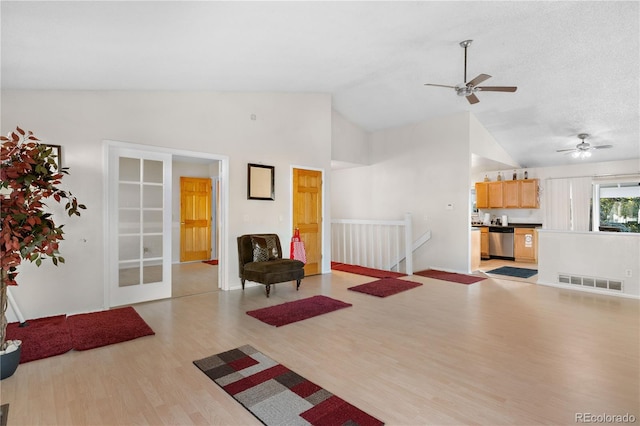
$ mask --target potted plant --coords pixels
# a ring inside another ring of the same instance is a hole
[[[70,192],[58,188],[64,175],[69,173],[67,168],[60,167],[52,147],[43,144],[29,131],[25,131],[18,127],[7,136],[0,136],[2,143],[0,161],[0,207],[1,211],[0,234],[1,275],[0,300],[0,353],[7,358],[12,352],[10,346],[20,350],[20,343],[8,342],[6,338],[7,319],[6,312],[8,302],[7,287],[16,285],[17,268],[25,259],[40,266],[43,260],[49,257],[55,266],[65,261],[58,251],[59,241],[63,239],[63,225],[56,224],[45,203],[51,199],[62,205],[69,216],[80,215],[79,209],[85,209]],[[8,371],[2,371],[2,378],[8,377]],[[11,358],[17,358],[14,353]]]

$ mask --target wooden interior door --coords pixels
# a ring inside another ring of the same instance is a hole
[[[203,178],[181,177],[180,182],[181,211],[180,242],[180,261],[184,262],[202,260],[209,260],[211,255],[211,228],[212,184],[210,178]]]
[[[298,169],[293,168],[293,227],[299,229],[301,238],[305,245],[307,263],[304,268],[306,276],[319,274],[322,270],[322,172],[314,170]]]

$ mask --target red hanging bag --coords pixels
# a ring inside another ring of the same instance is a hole
[[[306,253],[305,249],[304,244],[300,237],[300,233],[298,228],[294,229],[294,234],[291,240],[290,251],[290,259],[293,259],[301,261],[306,264]]]

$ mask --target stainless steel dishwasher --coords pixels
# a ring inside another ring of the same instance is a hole
[[[514,227],[499,227],[489,227],[489,254],[491,258],[497,258],[514,260]]]

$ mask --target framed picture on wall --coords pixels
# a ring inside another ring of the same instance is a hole
[[[251,200],[275,200],[275,190],[274,186],[275,181],[274,177],[275,171],[275,167],[265,165],[248,163],[248,175],[247,198]]]
[[[61,146],[62,145],[44,144],[47,147],[52,149],[52,153],[55,157],[56,170],[61,171],[62,167]]]

